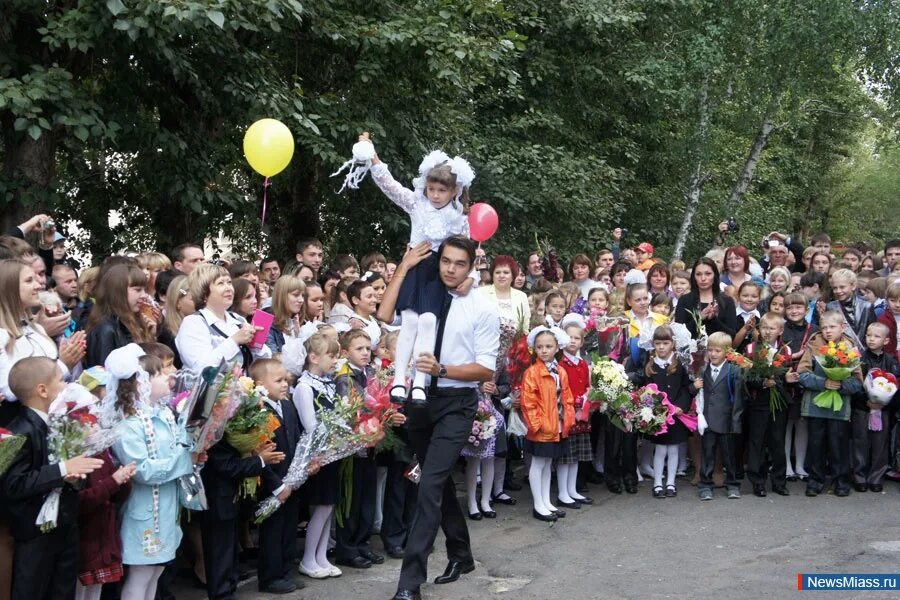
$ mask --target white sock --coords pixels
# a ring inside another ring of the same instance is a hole
[[[477,479],[477,475],[480,459],[472,457],[467,457],[465,474],[466,482],[466,494],[469,514],[479,513],[479,509],[476,497]]]
[[[666,447],[662,445],[655,445],[653,457],[653,471],[654,487],[662,487],[662,478],[667,455]]]
[[[491,497],[492,485],[494,481],[494,474],[495,464],[493,458],[485,458],[481,460],[481,479],[482,483],[481,496],[481,510],[486,512],[492,510],[490,503]]]
[[[504,486],[506,466],[506,458],[494,458],[494,468],[493,495],[497,497],[505,496],[504,491]]]
[[[568,492],[569,484],[569,479],[571,475],[571,469],[572,465],[568,464],[557,464],[557,476],[558,498],[560,502],[568,504],[572,503],[574,500],[570,497]]]
[[[397,340],[394,365],[395,369],[395,374],[392,386],[406,386],[406,380],[407,372],[413,353],[418,325],[418,314],[412,310],[408,309],[401,312],[402,319],[400,331]]]
[[[87,586],[82,585],[80,581],[76,579],[76,589],[75,600],[100,600],[102,592],[103,584],[98,584]]]
[[[801,418],[796,422],[795,439],[794,438],[796,461],[795,471],[797,475],[809,476],[805,469],[805,460],[807,451],[808,437],[807,421]]]
[[[334,506],[326,506],[327,510],[326,522],[323,534],[320,539],[316,549],[316,563],[319,568],[326,569],[334,567],[327,558],[327,551],[329,547],[331,527],[333,522]]]
[[[529,472],[529,485],[532,493],[534,510],[543,515],[549,515],[551,511],[544,504],[542,489],[542,481],[543,461],[550,460],[540,457],[532,457]]]
[[[427,313],[419,315],[415,343],[413,350],[414,359],[423,353],[433,353],[435,348],[437,317],[432,313]],[[424,388],[426,374],[417,370],[413,380],[413,388]],[[423,391],[419,390],[413,390],[411,397],[413,400],[425,401],[425,395]]]
[[[568,495],[575,500],[582,500],[586,498],[577,491],[577,482],[579,466],[579,463],[575,463],[570,466],[570,471],[568,479]]]
[[[322,568],[317,561],[317,557],[318,549],[322,541],[325,540],[327,552],[327,540],[330,534],[330,521],[331,511],[333,507],[329,505],[310,506],[311,514],[307,527],[302,563],[305,568],[310,571],[315,571]]]
[[[552,471],[552,459],[548,458],[544,458],[544,463],[541,476],[541,491],[544,504],[549,511],[556,511],[557,509],[550,500],[550,494]]]
[[[680,444],[665,445],[668,458],[667,473],[667,486],[675,486],[676,474],[679,462],[679,448]]]
[[[121,597],[122,600],[147,600],[155,597],[158,578],[162,573],[163,567],[152,565],[129,565],[128,570],[128,575],[122,588]]]

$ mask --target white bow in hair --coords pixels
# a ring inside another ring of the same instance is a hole
[[[531,330],[527,337],[529,347],[534,348],[535,341],[538,335],[545,332],[553,334],[556,339],[559,346],[564,347],[568,345],[570,341],[569,337],[563,330],[558,327],[548,327],[541,325]]]
[[[577,313],[568,313],[562,320],[560,325],[561,329],[565,330],[568,326],[576,326],[583,330],[586,328],[586,324],[585,320],[583,316]]]
[[[103,404],[114,404],[119,381],[138,375],[138,384],[139,403],[145,402],[149,397],[149,376],[140,365],[139,359],[147,354],[137,344],[132,343],[112,351],[106,359],[104,366],[109,376],[107,388],[107,397],[108,401]]]
[[[647,284],[647,279],[645,273],[637,269],[630,269],[626,274],[623,282],[627,285],[634,284]]]

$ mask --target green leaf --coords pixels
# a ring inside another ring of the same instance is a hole
[[[113,27],[114,29],[122,31],[126,31],[130,29],[131,25],[128,21],[119,19],[114,22]]]
[[[207,12],[207,17],[216,25],[220,28],[224,28],[225,17],[222,12],[217,10]]]
[[[466,52],[463,50],[457,50],[453,52],[455,56],[460,59],[464,59],[466,56]]]
[[[21,131],[25,130],[28,126],[28,119],[20,117],[15,120],[14,125],[14,131]]]
[[[39,139],[42,134],[41,128],[37,125],[32,125],[28,127],[28,135],[35,141]]]
[[[108,9],[113,16],[117,16],[121,13],[127,9],[120,0],[107,0],[106,5]]]
[[[89,134],[89,130],[83,126],[79,126],[74,129],[74,134],[77,138],[83,142],[87,141]]]

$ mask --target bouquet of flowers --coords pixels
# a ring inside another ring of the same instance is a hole
[[[607,358],[593,355],[591,359],[590,373],[591,387],[588,396],[588,400],[597,403],[601,412],[607,412],[612,402],[622,406],[625,399],[630,397],[632,385],[628,379],[623,365]],[[615,402],[620,399],[623,402]]]
[[[97,415],[93,412],[97,406],[97,399],[85,388],[77,384],[69,384],[51,404],[48,413],[48,464],[56,464],[80,456],[95,456],[108,448],[118,439],[113,429],[100,428]],[[61,492],[61,488],[55,488],[45,499],[35,522],[43,532],[52,531],[56,526]]]
[[[461,454],[468,457],[483,457],[493,454],[499,425],[503,418],[494,407],[492,401],[488,398],[482,398],[479,403],[469,436]]]
[[[317,424],[313,431],[304,432],[299,441],[292,461],[282,482],[287,486],[295,490],[323,466],[350,456],[363,449],[375,446],[384,436],[385,421],[394,413],[387,409],[378,414],[365,412],[363,399],[354,394],[349,397],[337,399],[332,410],[317,411]],[[259,504],[255,513],[257,523],[261,523],[281,506],[281,502],[274,496],[270,496]]]
[[[234,415],[225,426],[224,436],[227,443],[236,449],[244,456],[248,456],[272,439],[275,431],[280,427],[280,423],[275,415],[265,409],[264,400],[269,394],[264,387],[256,386],[254,381],[248,377],[239,377],[237,388],[239,400],[238,406]],[[245,497],[254,497],[258,486],[259,478],[255,477],[244,478],[241,488],[241,495]]]
[[[776,380],[784,375],[789,369],[791,358],[791,352],[789,346],[783,344],[779,350],[768,344],[760,343],[748,349],[746,357],[750,363],[746,370],[746,377],[755,381],[763,381],[767,379]],[[769,407],[774,421],[776,411],[784,410],[787,406],[787,400],[777,385],[769,388]]]
[[[387,423],[388,419],[399,410],[400,406],[391,402],[389,390],[392,385],[394,374],[393,366],[388,368],[376,370],[373,376],[368,379],[363,406],[363,414],[365,418],[370,419],[375,418],[378,422]],[[376,445],[376,451],[382,452],[389,451],[399,451],[404,448],[404,443],[391,427],[382,427],[383,435]]]
[[[196,426],[189,426],[187,430],[194,442],[194,452],[200,453],[205,452],[223,438],[227,423],[236,413],[241,403],[241,391],[239,387],[239,380],[242,373],[239,367],[218,373],[213,383],[206,391],[200,423]]]
[[[867,375],[864,385],[865,390],[868,396],[869,402],[885,406],[892,400],[898,389],[898,380],[896,376],[889,372],[879,369],[872,369]],[[869,431],[880,431],[883,429],[882,410],[873,408],[869,412],[868,427]]]
[[[860,366],[860,353],[854,345],[842,340],[838,342],[830,341],[820,347],[815,359],[822,369],[827,379],[834,381],[843,381],[851,377],[853,371]],[[813,401],[815,405],[825,409],[831,408],[835,412],[840,412],[843,406],[843,400],[838,390],[830,390],[826,389],[818,394]]]
[[[19,451],[25,443],[25,436],[16,435],[4,428],[0,428],[0,476],[2,476],[10,466],[16,457]]]
[[[669,425],[674,424],[675,406],[669,401],[666,393],[659,390],[656,384],[648,384],[632,393],[631,397],[632,401],[634,417],[634,429],[647,436],[654,436],[666,433]]]

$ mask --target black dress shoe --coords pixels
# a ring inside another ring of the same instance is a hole
[[[368,559],[361,556],[357,556],[348,560],[339,559],[335,561],[337,565],[360,569],[367,569],[371,567],[373,563]]]
[[[483,516],[481,512],[480,511],[472,513],[468,513],[468,516],[471,520],[478,521],[482,520]]]
[[[621,486],[616,484],[609,484],[608,483],[607,488],[610,493],[617,494],[622,494],[622,490],[623,491]]]
[[[495,511],[491,510],[486,511],[482,510],[481,513],[485,519],[494,519],[497,517],[497,513]]]
[[[554,512],[548,515],[544,515],[538,512],[537,510],[533,509],[533,517],[538,520],[546,522],[554,522],[558,519]]]
[[[853,486],[855,490],[856,491],[862,493],[868,491],[868,485],[865,483],[854,483]]]
[[[403,546],[395,546],[386,548],[386,552],[388,556],[394,559],[400,559],[404,558],[405,552]]]
[[[845,497],[849,496],[850,492],[849,488],[845,487],[840,487],[842,488],[836,488],[834,491],[834,495],[838,497]]]
[[[398,590],[392,598],[392,600],[421,600],[421,596],[419,590]]]
[[[636,483],[625,484],[625,491],[630,494],[637,494],[637,487]]]
[[[594,502],[592,498],[586,496],[575,500],[579,503],[587,505],[592,505]]]
[[[881,493],[883,490],[883,485],[881,484],[872,484],[869,486],[869,490],[874,493]]]
[[[766,497],[767,495],[766,489],[764,485],[754,485],[753,490],[754,495],[758,497]]]
[[[448,564],[443,574],[435,578],[434,583],[437,584],[444,584],[453,582],[459,579],[460,575],[469,573],[475,570],[475,566],[474,562],[451,561]]]
[[[557,504],[566,508],[573,509],[580,509],[581,507],[579,503],[577,502],[564,502],[558,499],[558,500]]]
[[[777,494],[783,496],[788,496],[791,494],[790,493],[786,486],[773,486],[772,491]]]
[[[818,496],[821,491],[820,489],[814,487],[808,486],[807,487],[805,491],[805,495],[808,497],[814,497]]]
[[[290,593],[295,591],[298,589],[295,583],[282,579],[277,579],[265,586],[260,586],[258,590],[262,593],[275,594],[281,595]]]
[[[566,517],[566,513],[564,510],[560,509],[555,509],[557,510],[552,511],[556,516],[559,519],[564,518]]]
[[[589,491],[589,489],[586,483],[579,483],[577,484],[576,485],[576,490],[580,495]]]
[[[492,502],[512,506],[517,504],[517,500],[503,493],[499,495],[490,497]],[[502,494],[506,496],[505,498],[501,498]]]
[[[384,556],[375,553],[370,550],[364,550],[360,552],[360,555],[374,564],[383,564],[385,559],[384,560]]]

